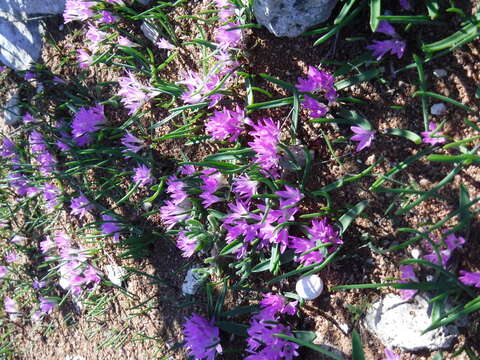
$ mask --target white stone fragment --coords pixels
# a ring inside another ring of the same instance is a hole
[[[415,259],[419,259],[421,255],[421,250],[417,248],[415,248],[411,250],[411,256]]]
[[[65,6],[66,0],[49,0],[47,1],[43,0],[2,0],[0,3],[0,12],[8,13],[18,19],[27,18],[33,15],[50,15],[59,14],[63,13]]]
[[[39,59],[43,44],[42,39],[43,27],[39,21],[31,21],[25,22],[19,21],[11,22],[4,19],[0,19],[0,62],[7,66],[16,70],[27,70]]]
[[[23,236],[16,234],[18,235],[13,236],[10,240],[11,242],[16,244],[19,245],[24,245],[27,240],[27,238]]]
[[[15,92],[7,102],[4,109],[3,114],[3,123],[8,126],[13,126],[18,124],[21,120],[19,104],[20,101],[18,92]]]
[[[446,113],[447,109],[445,104],[443,103],[436,103],[431,106],[431,114],[434,115],[442,115]]]
[[[431,315],[432,310],[427,298],[418,295],[412,300],[406,301],[399,296],[392,294],[388,294],[385,298],[373,304],[367,312],[364,322],[364,326],[381,340],[384,346],[389,348],[398,347],[407,351],[418,351],[427,350],[431,351],[449,348],[458,335],[458,331],[457,326],[453,325],[438,328],[422,335],[422,331],[432,324],[432,319]]]
[[[182,285],[182,291],[183,295],[195,295],[201,285],[203,280],[203,276],[197,272],[197,268],[192,268],[190,269],[189,269]]]
[[[314,274],[315,275],[311,275],[304,277],[300,278],[297,282],[295,288],[298,295],[303,299],[308,300],[312,300],[318,297],[322,292],[324,287],[323,282],[319,276]]]
[[[122,284],[122,282],[127,274],[127,272],[123,267],[116,265],[112,265],[110,264],[105,266],[107,277],[112,283],[120,287]]]
[[[253,4],[253,9],[257,22],[267,27],[270,32],[279,37],[285,36],[290,37],[295,37],[306,31],[310,27],[326,21],[329,17],[338,0],[255,0]]]
[[[435,69],[434,68],[433,73],[437,78],[442,78],[446,76],[447,76],[447,71],[444,69]]]
[[[153,24],[147,21],[143,21],[140,28],[143,33],[145,36],[147,38],[155,44],[158,40],[160,36],[160,34]]]

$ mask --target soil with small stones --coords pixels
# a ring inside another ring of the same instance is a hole
[[[203,295],[187,298],[181,296],[181,283],[186,272],[195,263],[181,257],[172,243],[166,241],[150,246],[151,255],[141,260],[119,258],[114,250],[104,263],[117,263],[149,275],[133,274],[125,283],[126,293],[107,289],[108,299],[103,313],[89,313],[81,310],[70,313],[56,312],[52,318],[53,329],[34,326],[24,328],[16,335],[25,359],[64,359],[69,355],[79,355],[87,359],[156,359],[166,355],[176,359],[186,359],[185,353],[175,345],[182,342],[181,329],[185,315],[204,312],[206,301]],[[359,325],[362,315],[372,302],[394,289],[375,290],[328,291],[331,287],[344,284],[379,283],[399,276],[398,264],[417,245],[408,247],[405,252],[392,252],[382,254],[374,249],[384,249],[409,239],[408,234],[395,230],[402,227],[418,229],[441,220],[458,207],[459,187],[464,184],[473,199],[480,195],[480,171],[477,165],[464,166],[451,183],[440,191],[441,199],[432,199],[421,203],[405,215],[395,217],[386,207],[396,199],[395,194],[367,191],[375,178],[368,177],[344,186],[335,192],[334,209],[339,210],[363,200],[369,200],[369,206],[362,217],[357,218],[344,237],[345,249],[337,260],[320,273],[328,290],[318,299],[307,303],[298,319],[290,319],[297,330],[313,330],[317,335],[315,343],[335,347],[348,357],[351,353],[351,328],[360,329],[367,359],[377,359],[383,356],[383,346]],[[348,141],[334,144],[335,153],[331,155],[322,137],[322,133],[332,142],[341,137],[349,138],[352,134],[347,126],[310,123],[306,113],[301,113],[298,139],[300,144],[314,150],[314,162],[307,189],[314,190],[343,177],[358,173],[381,158],[383,162],[374,169],[376,175],[384,174],[400,162],[426,148],[385,133],[388,128],[408,129],[417,133],[423,131],[421,98],[413,95],[418,89],[418,75],[415,69],[394,74],[393,70],[409,65],[410,55],[399,60],[392,57],[383,60],[383,79],[366,82],[341,91],[340,96],[360,98],[364,103],[344,104],[341,108],[354,110],[367,119],[378,132],[372,146],[359,153],[355,152],[355,144]],[[298,77],[305,76],[308,66],[323,63],[320,68],[334,72],[337,68],[324,60],[346,62],[364,53],[366,44],[379,37],[372,35],[366,23],[346,27],[340,35],[321,45],[313,47],[316,37],[303,37],[294,39],[276,38],[265,29],[245,29],[244,56],[240,59],[242,70],[250,74],[264,73],[294,84]],[[475,41],[425,65],[428,90],[457,100],[473,109],[468,113],[448,103],[446,115],[429,117],[438,123],[445,121],[443,132],[454,141],[478,135],[464,122],[465,118],[479,125],[479,101],[475,96],[480,80],[480,41]],[[44,51],[44,63],[63,79],[70,80],[78,77],[78,68],[62,66],[64,57],[74,58],[74,50],[82,40],[78,28],[73,28],[57,39],[57,46],[47,45]],[[428,191],[453,168],[448,164],[419,161],[396,177],[398,181],[415,185],[423,191]],[[217,150],[218,144],[187,146],[182,138],[158,143],[155,149],[158,157],[173,160],[184,156],[196,162]],[[480,272],[480,225],[476,217],[470,229],[462,234],[467,240],[466,246],[455,254],[453,267]],[[428,42],[443,38],[451,33],[449,26],[433,29],[426,26],[399,33],[407,42],[407,55],[421,52],[417,44],[420,30],[422,39]],[[464,327],[449,355],[466,344],[480,352],[480,329],[478,315],[473,315],[468,331]],[[180,56],[163,74],[175,80],[179,71],[198,67],[192,47],[180,47]],[[101,65],[90,68],[86,82],[115,81],[122,72]],[[251,118],[273,117],[288,130],[289,108],[277,108],[252,112]],[[274,99],[289,96],[282,88],[257,76],[254,84],[272,94]],[[294,279],[285,280],[268,290],[260,277],[254,282],[260,291],[294,291]],[[188,40],[195,36],[192,19],[173,21],[174,28]],[[140,121],[145,128],[166,116],[168,112],[152,105],[151,112]],[[207,2],[203,1],[175,10],[174,16],[197,13],[208,8]],[[249,305],[249,300],[241,294],[227,297],[227,306]],[[109,120],[120,123],[128,119],[125,111],[113,108]],[[458,1],[456,5],[471,14],[479,2]],[[313,213],[326,204],[308,202],[302,212]],[[429,359],[430,353],[404,354],[401,359]],[[174,123],[156,129],[154,136],[162,136],[176,127]],[[302,348],[300,359],[319,359],[318,354]],[[162,228],[159,217],[151,217],[144,223],[155,228]],[[447,70],[447,77],[438,78],[433,75],[433,69]],[[255,102],[272,100],[261,93],[255,93]],[[237,338],[229,338],[232,343],[242,347],[242,342]],[[369,41],[344,40],[349,37],[364,38]],[[224,355],[224,359],[236,359],[235,355]],[[438,153],[453,154],[452,150],[442,150]],[[453,18],[456,28],[461,18]],[[453,224],[459,219],[453,218],[446,226]],[[333,105],[332,112],[339,110],[339,105]],[[96,295],[104,295],[102,288]]]

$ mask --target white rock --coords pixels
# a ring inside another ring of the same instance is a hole
[[[190,268],[192,269],[189,269],[182,285],[182,291],[183,295],[193,295],[197,292],[203,281],[203,276],[196,271],[198,269],[194,268]]]
[[[447,109],[446,110],[446,105],[443,103],[436,103],[438,104],[433,104],[431,107],[431,114],[434,115],[441,115],[445,114]]]
[[[67,355],[65,359],[66,360],[84,360],[86,359],[82,356],[78,355]]]
[[[415,259],[419,259],[421,255],[421,250],[417,248],[415,248],[411,250],[411,256]]]
[[[348,324],[345,323],[341,323],[338,325],[340,329],[341,329],[344,334],[348,334],[350,332],[350,328]]]
[[[27,239],[27,238],[23,236],[16,234],[18,235],[13,236],[10,240],[11,242],[16,244],[19,245],[24,245],[26,243]]]
[[[155,44],[158,40],[160,36],[160,34],[156,28],[152,23],[145,20],[145,21],[142,22],[141,26],[141,30],[145,36],[146,37]]]
[[[4,124],[9,126],[13,126],[19,123],[21,120],[19,104],[19,96],[18,92],[13,94],[6,104],[3,113],[3,120]]]
[[[432,322],[431,313],[431,307],[426,298],[417,295],[412,301],[407,302],[398,295],[388,294],[385,298],[372,305],[367,312],[364,322],[364,326],[371,332],[377,336],[387,348],[398,347],[407,351],[416,351],[427,350],[431,351],[449,348],[458,335],[458,331],[457,326],[453,325],[438,328],[422,335],[422,331],[426,329]]]
[[[433,74],[438,78],[442,78],[446,76],[447,76],[447,71],[444,69],[435,69],[434,71],[433,69]]]
[[[324,287],[323,282],[318,275],[311,275],[304,277],[300,278],[297,282],[295,288],[298,295],[303,299],[308,300],[312,300],[318,297],[322,292]]]
[[[310,27],[326,21],[329,17],[338,0],[256,0],[253,5],[253,9],[257,22],[267,27],[267,29],[275,35],[280,37],[284,36],[291,37],[295,37],[306,31]]]
[[[108,279],[114,284],[120,287],[122,284],[122,282],[127,274],[127,272],[124,268],[117,265],[112,265],[110,264],[105,266],[105,268],[107,275]]]
[[[24,22],[20,21],[10,22],[0,18],[0,62],[7,66],[17,70],[28,70],[34,62],[38,60],[40,56],[43,43],[42,42],[41,34],[43,33],[43,27],[39,21],[34,21]]]
[[[0,12],[4,12],[10,14],[18,19],[32,17],[32,15],[50,15],[59,14],[63,13],[65,6],[66,0],[47,0],[49,1],[41,0],[2,0],[0,3]]]

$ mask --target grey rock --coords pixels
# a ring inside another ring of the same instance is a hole
[[[141,30],[145,36],[146,37],[155,44],[157,42],[160,36],[160,34],[156,28],[152,23],[147,21],[143,21],[141,25]]]
[[[140,4],[144,5],[148,5],[151,1],[152,0],[137,0]]]
[[[258,22],[268,28],[270,32],[279,37],[294,37],[298,36],[309,28],[325,21],[330,17],[332,11],[338,0],[255,0],[253,7],[253,11]]]
[[[434,115],[442,115],[446,113],[447,109],[445,104],[443,103],[436,103],[431,106],[431,114]]]
[[[38,60],[41,54],[42,46],[42,39],[43,27],[39,21],[30,21],[26,22],[20,21],[10,22],[0,18],[0,62],[16,70],[28,70],[34,62]]]
[[[197,273],[197,268],[193,268],[189,269],[182,285],[182,292],[184,296],[187,295],[195,295],[202,284],[203,280],[204,280],[204,276],[198,272]]]
[[[3,111],[3,120],[4,124],[9,126],[13,126],[17,124],[21,121],[21,114],[19,106],[19,101],[20,101],[18,93],[14,93],[11,97],[7,102]]]
[[[444,327],[437,328],[422,335],[422,331],[426,329],[432,322],[431,311],[431,306],[428,302],[428,298],[418,295],[412,300],[407,302],[397,295],[389,294],[383,299],[374,304],[367,312],[364,322],[364,326],[372,333],[376,335],[383,343],[387,348],[398,347],[407,351],[416,351],[427,350],[431,351],[450,348],[458,333],[458,329],[456,325],[451,325]]]
[[[63,13],[65,6],[66,0],[47,0],[49,1],[41,0],[0,0],[0,12],[6,13],[11,15],[16,18],[21,19],[25,18],[32,17],[32,15],[50,15],[59,14]]]
[[[442,78],[446,76],[447,76],[447,71],[444,69],[435,69],[434,68],[433,73],[437,78]]]

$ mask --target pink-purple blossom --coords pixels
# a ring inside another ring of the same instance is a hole
[[[117,94],[122,97],[121,101],[124,106],[129,110],[129,114],[132,114],[149,101],[154,97],[160,93],[149,86],[142,84],[131,72],[127,72],[127,76],[121,77],[117,80],[120,86],[120,89]]]
[[[69,23],[69,22],[78,20],[80,21],[84,21],[93,16],[95,12],[91,9],[98,3],[92,1],[74,0],[67,0],[65,6],[64,15],[63,13],[64,19],[64,23]]]
[[[51,298],[41,297],[39,298],[40,302],[40,311],[46,314],[50,313],[58,304],[56,300]]]
[[[222,353],[222,347],[220,343],[219,329],[214,324],[214,320],[208,320],[194,313],[193,313],[191,317],[186,319],[183,330],[186,343],[186,347],[190,355],[197,359],[215,360],[217,353]]]
[[[431,131],[427,131],[421,132],[422,138],[423,136],[422,142],[425,143],[435,146],[435,145],[444,143],[448,140],[443,136],[443,133],[439,131],[436,131],[438,125],[434,122],[429,122],[429,130]]]
[[[233,186],[233,192],[239,197],[245,200],[248,200],[252,198],[252,196],[257,194],[258,181],[251,180],[248,175],[242,175],[235,179]]]
[[[88,145],[92,140],[91,134],[92,134],[99,130],[106,121],[104,114],[104,106],[100,104],[90,108],[81,107],[75,115],[71,125],[73,138],[76,143],[80,146]]]
[[[85,69],[89,67],[93,62],[93,58],[91,54],[85,50],[83,49],[78,49],[77,52],[77,61],[81,69]]]
[[[169,42],[169,41],[164,38],[160,38],[155,44],[159,49],[163,49],[170,50],[175,49],[175,46]]]
[[[182,256],[188,258],[186,257],[190,257],[194,254],[196,247],[197,249],[197,241],[195,237],[193,236],[189,236],[183,231],[178,234],[177,244],[176,242],[176,244],[179,249],[182,250]]]
[[[0,265],[0,280],[2,280],[8,272],[8,268],[6,266]]]
[[[414,269],[412,265],[402,265],[404,266],[400,266],[400,274],[401,272],[400,280],[397,282],[403,284],[411,282],[418,282],[418,279],[415,273]],[[417,292],[417,290],[413,289],[399,289],[402,298],[406,300],[408,300],[415,296]]]
[[[245,112],[237,106],[235,110],[229,110],[223,107],[221,111],[215,110],[213,114],[209,119],[206,125],[207,132],[214,138],[218,140],[223,140],[227,139],[231,142],[237,141],[236,140],[243,130],[243,125],[246,123],[250,123],[250,120],[245,116]]]
[[[362,150],[367,147],[370,147],[372,142],[374,139],[376,131],[374,130],[370,130],[357,126],[351,126],[351,128],[350,128],[356,135],[352,136],[351,139],[353,141],[357,141],[359,142],[357,146],[356,151],[358,152]]]
[[[253,137],[253,141],[247,144],[256,152],[256,161],[263,170],[270,173],[275,177],[278,173],[278,165],[280,157],[277,152],[277,146],[279,142],[280,129],[277,123],[275,123],[271,118],[267,118],[258,121],[257,124],[251,124],[254,130],[249,133]]]
[[[387,348],[385,348],[384,352],[386,357],[381,360],[400,360],[400,355],[397,354],[391,350]]]
[[[404,10],[408,10],[409,11],[413,10],[413,9],[409,1],[410,0],[399,0],[400,5]]]
[[[480,272],[469,272],[462,270],[460,270],[460,275],[459,279],[463,284],[471,286],[476,286],[474,287],[480,288]]]
[[[79,218],[84,218],[88,212],[94,209],[94,205],[90,203],[90,202],[86,197],[85,195],[81,194],[80,196],[72,199],[70,207],[71,207],[71,211],[70,214],[79,216]]]
[[[115,23],[115,22],[119,19],[110,12],[108,11],[103,10],[105,11],[101,11],[101,13],[102,17],[101,17],[100,21],[104,23],[109,24]]]
[[[103,222],[101,226],[103,234],[107,236],[113,236],[114,243],[115,242],[119,242],[120,232],[122,228],[119,224],[118,220],[117,220],[113,217],[109,215],[103,215],[102,218]]]
[[[4,309],[6,313],[13,314],[18,313],[18,309],[15,300],[7,296],[7,297],[4,298]]]
[[[133,181],[141,187],[144,187],[154,182],[155,180],[153,176],[151,174],[151,169],[147,167],[148,166],[142,164],[135,168],[134,167],[134,172]]]
[[[126,37],[122,36],[119,36],[118,39],[118,44],[122,46],[129,47],[139,47],[140,45],[135,43],[131,41]]]
[[[121,141],[122,145],[126,147],[126,149],[122,150],[123,153],[134,152],[132,153],[137,153],[142,149],[145,147],[145,143],[140,139],[134,136],[134,135],[127,131],[127,133],[122,137]],[[127,155],[124,157],[128,158],[131,157]]]
[[[375,40],[374,39],[373,44],[367,46],[367,49],[372,50],[374,56],[378,61],[389,52],[393,55],[397,55],[399,59],[403,56],[406,46],[406,42],[403,40],[393,39],[388,40],[381,40],[383,41]]]
[[[230,30],[233,28],[239,26],[239,24],[233,23],[228,23],[227,25],[223,26],[218,29],[214,40],[218,43],[221,48],[230,48],[238,46],[242,38],[242,33],[241,29]]]

